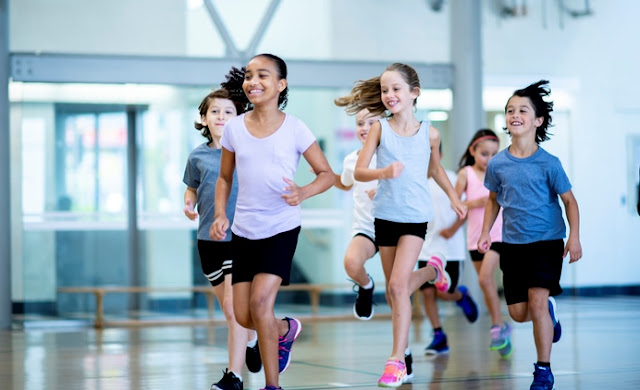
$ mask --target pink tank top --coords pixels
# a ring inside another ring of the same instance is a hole
[[[468,210],[467,225],[467,246],[469,250],[477,250],[477,242],[480,237],[482,229],[485,207],[476,207]],[[490,191],[486,188],[471,166],[464,166],[467,174],[466,200],[469,201],[489,196]],[[502,242],[502,210],[501,208],[490,233],[491,242]]]

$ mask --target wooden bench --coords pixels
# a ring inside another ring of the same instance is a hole
[[[220,322],[224,322],[223,318],[218,321],[214,318],[214,289],[210,286],[176,287],[153,287],[131,286],[85,286],[81,287],[64,287],[58,288],[58,293],[85,294],[93,294],[95,298],[95,309],[94,328],[103,328],[108,325],[115,326],[124,326],[147,325],[170,324],[185,323],[190,324]],[[190,292],[201,293],[205,295],[207,300],[208,315],[208,319],[204,320],[200,319],[194,319],[170,321],[159,321],[135,319],[115,321],[105,321],[104,310],[104,298],[106,294],[123,293],[162,293],[164,292]],[[340,289],[344,289],[350,286],[345,284],[308,284],[300,283],[280,287],[280,291],[303,291],[308,293],[310,298],[311,315],[310,318],[319,319],[325,319],[342,318],[342,316],[319,316],[320,294],[324,291]]]

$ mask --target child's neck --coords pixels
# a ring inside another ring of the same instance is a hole
[[[407,112],[403,111],[395,114],[393,116],[389,121],[390,125],[395,132],[401,134],[414,134],[419,129],[420,123],[415,117],[412,112]]]
[[[539,146],[536,142],[528,137],[526,138],[514,137],[510,146],[509,147],[509,153],[515,157],[521,158],[525,158],[530,156],[537,152]]]
[[[219,149],[221,148],[220,137],[212,137],[212,141],[208,143],[208,146],[213,149]]]

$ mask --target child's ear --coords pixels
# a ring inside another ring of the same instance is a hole
[[[201,115],[201,123],[203,126],[207,126],[208,127],[207,123],[206,122],[206,115]]]
[[[534,123],[534,124],[536,128],[541,126],[542,125],[544,121],[544,117],[536,117]]]
[[[279,85],[278,89],[280,93],[281,92],[287,87],[287,83],[286,79],[282,79],[280,80],[279,81]]]

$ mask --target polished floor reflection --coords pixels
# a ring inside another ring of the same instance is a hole
[[[206,389],[219,378],[226,365],[226,330],[222,325],[210,328],[198,326],[93,329],[81,327],[72,327],[51,323],[31,324],[26,330],[0,331],[0,388],[16,390],[93,389],[99,390],[180,389]],[[582,298],[558,298],[558,313],[563,326],[563,338],[553,347],[552,364],[557,389],[640,389],[640,298],[633,297]],[[449,354],[430,359],[422,353],[432,334],[428,321],[414,321],[410,341],[413,353],[415,377],[412,384],[405,384],[400,389],[528,389],[531,382],[535,352],[530,324],[515,324],[513,336],[514,353],[509,359],[501,359],[497,353],[488,350],[489,318],[484,313],[475,324],[469,324],[453,305],[443,305],[442,312],[451,350]],[[293,359],[289,370],[282,375],[281,384],[284,389],[374,389],[391,346],[391,322],[387,319],[368,321],[303,322],[303,330],[293,349]],[[260,389],[263,385],[263,373],[251,374],[244,370],[245,389]]]

